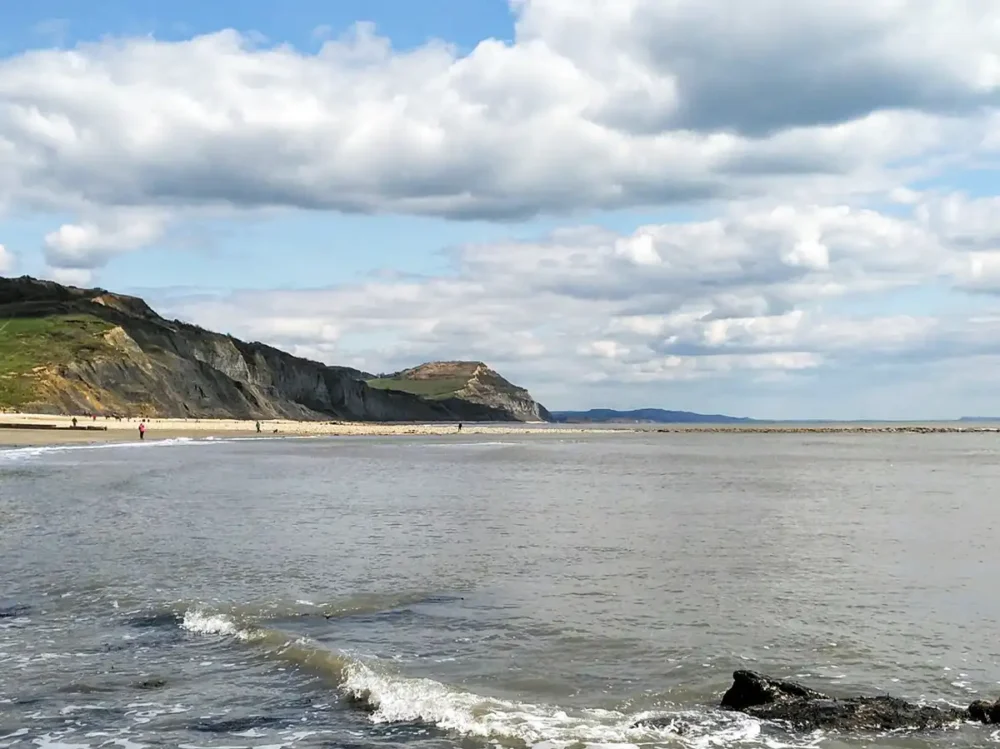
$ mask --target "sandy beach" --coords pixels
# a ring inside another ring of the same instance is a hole
[[[385,436],[402,435],[455,435],[458,425],[450,423],[422,424],[403,424],[274,420],[261,420],[261,434],[256,433],[255,421],[216,419],[187,419],[156,418],[146,420],[146,440],[219,437]],[[0,414],[0,445],[32,446],[54,444],[130,441],[138,440],[139,419],[121,421],[99,417],[95,420],[77,417],[78,429],[72,429],[72,416],[57,416],[41,414],[7,414]],[[462,434],[523,434],[540,432],[538,426],[513,424],[464,424]],[[544,433],[577,433],[594,430],[585,425],[557,427],[545,425]],[[96,426],[99,430],[83,429]],[[6,428],[1,425],[11,425],[16,428]],[[58,428],[28,428],[54,426]]]
[[[519,423],[463,424],[462,434],[483,434],[496,435],[618,433],[650,432],[667,433],[686,432],[768,434],[783,433],[822,434],[840,433],[873,434],[910,433],[914,434],[967,433],[1000,433],[1000,426],[992,424],[904,424],[803,424],[785,423],[772,424],[751,422],[728,424],[613,424],[601,425],[579,424],[523,424]],[[415,423],[329,422],[278,420],[261,421],[261,432],[257,434],[254,420],[155,418],[147,420],[146,440],[221,437],[262,437],[456,435],[458,425],[451,423]],[[139,420],[93,419],[77,417],[78,428],[72,429],[72,416],[2,413],[0,417],[0,446],[33,446],[54,444],[95,443],[138,440]]]

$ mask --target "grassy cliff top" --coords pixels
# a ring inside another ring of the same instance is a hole
[[[47,368],[69,363],[75,359],[86,359],[111,349],[103,335],[114,326],[98,317],[84,314],[53,314],[37,317],[16,317],[0,321],[0,408],[16,408],[36,400],[40,373]]]
[[[394,376],[365,380],[370,387],[378,389],[402,391],[430,399],[444,399],[455,396],[468,385],[469,379],[460,377],[433,379],[410,379]]]

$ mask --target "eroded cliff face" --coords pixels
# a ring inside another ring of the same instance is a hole
[[[481,361],[452,361],[448,362],[431,362],[397,373],[393,377],[401,381],[434,381],[455,383],[454,397],[464,401],[507,413],[511,419],[528,422],[551,421],[551,415],[542,405],[535,401],[527,390],[511,383]]]
[[[481,401],[457,399],[429,400],[407,393],[369,388],[356,371],[302,359],[263,344],[249,343],[176,321],[162,319],[141,300],[96,290],[82,290],[27,278],[0,280],[0,316],[83,315],[97,317],[107,325],[99,340],[86,348],[86,355],[70,356],[57,363],[43,363],[29,375],[36,397],[22,409],[46,412],[138,415],[168,417],[212,418],[395,421],[511,420],[510,412]]]
[[[460,396],[472,402],[509,412],[516,419],[529,422],[550,421],[552,416],[541,404],[537,403],[526,389],[514,385],[484,364],[478,362],[466,387],[460,392]]]

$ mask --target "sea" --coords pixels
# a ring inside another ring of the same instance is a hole
[[[181,748],[522,749],[954,747],[1000,746],[1000,727],[965,724],[927,733],[851,734],[799,732],[717,707],[737,668],[790,678],[835,695],[887,693],[930,704],[966,705],[974,699],[1000,697],[1000,438],[995,434],[544,433],[394,437],[180,440],[126,444],[0,450],[0,749]],[[649,716],[667,718],[657,729],[636,725]]]

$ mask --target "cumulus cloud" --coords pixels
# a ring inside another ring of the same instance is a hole
[[[967,283],[970,254],[949,244],[915,216],[896,216],[845,206],[782,206],[767,208],[732,207],[723,217],[702,221],[644,226],[625,236],[592,226],[559,230],[543,240],[462,246],[453,253],[453,273],[429,278],[388,278],[327,289],[247,292],[167,302],[171,313],[244,337],[261,339],[301,355],[375,371],[398,369],[423,360],[460,357],[484,359],[526,381],[543,394],[592,385],[677,383],[737,377],[759,381],[820,371],[869,368],[880,362],[937,361],[967,352],[978,355],[1000,355],[999,322],[930,314],[855,314],[854,301],[936,283],[943,290]]]
[[[279,206],[361,212],[391,211],[462,218],[518,218],[546,212],[657,204],[774,191],[790,178],[851,176],[838,190],[888,188],[885,173],[894,162],[985,137],[1000,88],[1000,8],[990,0],[861,0],[757,4],[750,15],[738,0],[619,0],[511,0],[518,19],[514,42],[486,39],[465,56],[443,42],[398,52],[369,25],[359,25],[347,37],[328,41],[313,55],[225,31],[173,43],[147,38],[112,39],[63,50],[31,51],[0,61],[0,203],[45,208],[237,206]]]
[[[1000,80],[1000,28],[996,23],[998,7],[989,0],[955,3],[948,0],[890,0],[795,3],[771,0],[755,3],[751,14],[740,0],[657,2],[653,0],[622,0],[613,4],[597,0],[526,0],[521,2],[520,37],[523,42],[537,40],[602,80],[615,80],[617,84],[599,107],[599,117],[635,131],[661,131],[667,129],[726,130],[759,135],[796,126],[835,124],[857,119],[877,110],[917,110],[931,112],[962,112],[997,103]],[[627,109],[623,118],[616,94],[644,111],[644,118]]]
[[[140,210],[106,212],[95,221],[87,221],[77,224],[64,224],[44,237],[44,251],[46,260],[51,267],[67,270],[91,270],[102,265],[112,256],[147,246],[162,236],[168,217],[161,211]]]
[[[587,386],[697,382],[747,374],[749,381],[778,383],[902,362],[940,362],[968,351],[986,362],[997,355],[990,294],[1000,294],[999,198],[919,191],[914,184],[939,184],[949,170],[988,166],[1000,151],[1000,6],[992,0],[823,0],[799,3],[728,0],[508,0],[517,18],[513,41],[486,39],[466,54],[441,41],[401,52],[366,23],[340,38],[316,28],[318,51],[306,52],[227,29],[180,41],[122,37],[0,58],[0,213],[67,214],[42,240],[48,276],[83,285],[113,257],[164,241],[193,218],[304,210],[509,221],[556,215],[564,227],[539,240],[462,246],[451,252],[452,272],[424,278],[387,275],[324,290],[259,292],[167,301],[165,309],[241,336],[266,340],[298,354],[368,369],[391,369],[434,358],[483,358],[555,394],[572,382]],[[702,220],[644,225],[620,232],[584,224],[593,211],[697,204]],[[869,303],[907,293],[976,292],[977,313],[882,309]]]

